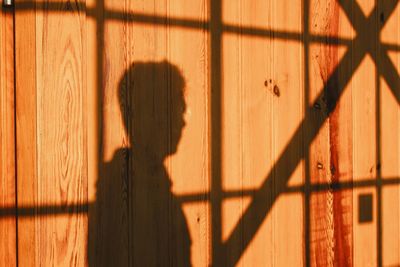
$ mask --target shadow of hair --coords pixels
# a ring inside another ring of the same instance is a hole
[[[178,68],[166,61],[160,62],[136,62],[126,71],[119,84],[118,95],[123,122],[129,141],[129,146],[118,149],[111,161],[102,163],[99,168],[99,176],[96,188],[96,201],[94,211],[89,217],[89,257],[89,266],[191,266],[190,257],[191,242],[188,228],[181,204],[171,190],[172,182],[164,166],[164,161],[167,156],[176,153],[185,123],[183,117],[186,107],[184,97],[185,81]]]

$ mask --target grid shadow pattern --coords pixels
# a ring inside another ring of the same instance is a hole
[[[382,203],[382,187],[400,183],[400,177],[386,177],[382,179],[381,171],[377,170],[377,179],[365,181],[335,182],[315,185],[310,182],[310,174],[306,170],[305,183],[299,186],[288,186],[288,180],[299,162],[304,158],[305,166],[309,165],[309,154],[307,149],[315,138],[323,125],[335,109],[347,83],[349,83],[355,71],[368,54],[373,60],[377,68],[376,80],[383,76],[398,104],[400,104],[400,78],[395,66],[388,56],[389,51],[400,51],[400,45],[380,42],[381,31],[395,9],[400,0],[389,0],[384,2],[386,14],[382,16],[380,3],[376,0],[375,7],[367,18],[356,1],[346,0],[336,0],[356,32],[355,39],[342,38],[315,34],[309,32],[310,0],[302,0],[303,16],[303,32],[280,31],[269,29],[236,26],[224,23],[222,19],[222,0],[209,0],[210,12],[209,21],[203,22],[194,20],[106,10],[105,0],[97,0],[95,8],[84,8],[85,4],[77,2],[75,11],[82,12],[96,20],[97,33],[97,72],[99,103],[101,103],[104,38],[105,21],[119,21],[140,24],[163,25],[209,31],[210,47],[211,120],[211,187],[210,192],[178,196],[181,202],[194,202],[207,201],[211,204],[212,266],[231,266],[237,263],[276,201],[281,194],[302,193],[304,197],[305,265],[310,266],[309,224],[310,220],[310,197],[313,192],[336,191],[355,188],[375,187],[377,191],[377,265],[382,267]],[[304,56],[304,79],[305,97],[309,89],[309,50],[311,44],[316,43],[347,46],[346,52],[328,79],[320,93],[316,98],[318,102],[328,92],[334,90],[327,104],[327,113],[323,120],[315,121],[312,115],[315,111],[316,102],[309,105],[306,97],[305,102],[304,118],[287,144],[279,158],[258,189],[250,190],[224,191],[222,187],[221,145],[222,141],[221,131],[222,67],[222,37],[224,33],[234,33],[242,35],[296,41],[302,43]],[[222,241],[222,203],[226,198],[250,196],[252,200],[226,241]],[[8,207],[0,209],[0,216],[42,216],[50,214],[87,213],[91,202],[84,205],[25,207]],[[60,2],[44,3],[45,12],[69,12],[65,9],[60,9]],[[15,12],[23,12],[35,6],[35,2],[22,1],[16,3]],[[377,132],[376,149],[378,163],[381,158],[381,150],[379,128]],[[304,143],[305,155],[293,156],[300,143]],[[377,100],[376,125],[380,125],[380,101]],[[233,249],[237,239],[241,240],[242,247]],[[249,234],[244,237],[241,232],[245,226]],[[271,202],[265,203],[265,196],[270,196]],[[279,178],[273,173],[284,173]],[[379,80],[376,89],[379,95]],[[229,262],[227,262],[227,251],[229,251]],[[294,163],[288,166],[289,159]]]

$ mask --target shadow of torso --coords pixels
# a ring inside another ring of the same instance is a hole
[[[122,148],[117,151],[111,161],[100,164],[96,190],[96,201],[89,211],[89,229],[88,258],[90,266],[190,266],[190,236],[181,205],[171,190],[171,180],[164,167],[164,161],[167,157],[176,153],[185,123],[184,114],[186,106],[184,96],[185,81],[178,68],[167,61],[160,62],[135,62],[125,73],[120,82],[118,96],[122,119],[130,148]]]
[[[100,175],[97,186],[96,201],[96,206],[89,222],[90,231],[93,235],[89,242],[93,244],[92,251],[93,255],[89,255],[89,266],[191,266],[190,259],[190,239],[188,229],[181,205],[171,190],[171,183],[168,175],[162,163],[149,159],[143,159],[139,156],[131,158],[127,149],[119,149],[112,160],[102,165],[99,171]],[[133,170],[129,170],[129,166],[133,166]]]

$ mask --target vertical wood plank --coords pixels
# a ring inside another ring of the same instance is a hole
[[[228,261],[232,261],[228,255],[240,253],[239,266],[256,265],[287,265],[302,263],[302,250],[292,249],[302,246],[302,227],[290,227],[291,223],[303,225],[301,193],[287,195],[277,187],[267,189],[281,196],[274,204],[269,194],[265,194],[262,201],[257,204],[256,209],[265,210],[264,205],[273,207],[257,230],[253,229],[254,225],[244,225],[237,230],[237,223],[245,211],[252,196],[251,192],[259,188],[265,179],[287,179],[291,185],[297,185],[302,182],[302,164],[297,165],[296,161],[302,152],[302,143],[292,144],[296,149],[292,151],[284,151],[302,118],[302,53],[300,40],[295,41],[285,40],[286,35],[276,36],[267,30],[301,32],[301,5],[284,2],[267,2],[225,1],[223,8],[223,21],[230,27],[242,27],[248,29],[266,29],[265,33],[258,36],[246,36],[245,30],[234,33],[224,33],[223,40],[223,126],[223,190],[230,192],[243,190],[245,193],[224,201],[223,212],[223,236],[225,242],[235,228],[238,240],[230,240],[232,251],[227,251]],[[296,170],[291,176],[284,168],[271,173],[272,168],[283,153],[289,155],[287,164]],[[243,240],[252,240],[248,246],[243,248]]]
[[[272,208],[266,219],[270,216],[272,225],[273,266],[291,266],[304,264],[303,249],[304,216],[303,191],[284,192],[293,186],[295,187],[304,183],[304,165],[301,159],[304,155],[302,138],[298,138],[299,142],[293,141],[293,137],[298,133],[299,127],[304,120],[305,114],[304,108],[305,94],[303,85],[304,75],[304,52],[302,40],[289,40],[288,34],[284,34],[281,38],[272,34],[273,42],[270,52],[271,58],[271,81],[266,89],[274,95],[271,102],[272,108],[272,124],[263,127],[272,127],[273,132],[272,139],[273,164],[277,165],[278,160],[288,167],[279,168],[272,174],[272,178],[277,179],[272,183],[273,189],[273,194],[280,194],[273,204]],[[303,33],[303,2],[282,1],[276,0],[271,4],[271,28],[276,31],[293,32]],[[285,189],[280,184],[281,179],[287,179]],[[283,154],[287,155],[285,162],[281,160]],[[262,251],[261,244],[256,250]]]
[[[98,240],[102,237],[100,224],[98,218],[99,206],[96,201],[98,177],[101,175],[100,171],[102,159],[102,112],[103,78],[103,63],[104,56],[103,52],[104,46],[104,1],[88,0],[86,3],[87,9],[92,11],[87,13],[86,22],[87,36],[87,103],[88,133],[88,199],[89,203],[88,212],[88,227],[87,252],[88,266],[101,266],[101,244]],[[103,261],[105,265],[108,263]]]
[[[222,39],[221,59],[222,63],[221,78],[222,83],[221,94],[221,116],[220,120],[221,124],[221,168],[222,190],[227,191],[241,190],[244,188],[253,186],[252,184],[244,185],[243,162],[243,132],[242,128],[243,116],[243,74],[243,59],[245,56],[245,52],[243,48],[243,38],[239,34],[231,33],[223,33]],[[226,241],[242,215],[246,204],[246,199],[239,195],[229,199],[223,199],[221,219],[222,241]],[[242,25],[242,9],[244,13],[250,8],[239,0],[235,1],[222,1],[222,17],[223,23],[237,25]],[[241,239],[234,240],[231,250],[226,251],[225,259],[221,259],[226,265],[230,264],[231,260],[229,256],[242,248]],[[251,256],[243,255],[242,262],[251,261]],[[239,229],[242,236],[245,232],[244,228]],[[265,232],[265,226],[261,231],[261,233]],[[239,267],[244,263],[238,263]],[[211,66],[212,70],[216,66]],[[248,251],[252,254],[253,251]]]
[[[21,265],[58,265],[123,266],[160,264],[185,265],[188,261],[199,266],[210,265],[211,250],[210,208],[207,195],[210,189],[210,112],[210,70],[217,66],[210,66],[209,29],[205,25],[211,7],[203,0],[185,2],[181,0],[147,1],[91,1],[90,19],[86,20],[84,3],[42,1],[25,7],[26,11],[16,14],[16,25],[22,29],[16,32],[16,85],[18,205],[25,212],[18,220],[18,252]],[[399,175],[398,141],[398,105],[389,92],[388,84],[374,82],[375,64],[368,56],[353,75],[348,67],[331,77],[346,49],[328,41],[311,45],[304,59],[301,41],[310,42],[307,32],[302,40],[286,40],[309,27],[312,34],[354,38],[352,30],[335,0],[310,0],[310,13],[303,6],[286,1],[223,1],[223,22],[233,27],[271,29],[282,34],[265,31],[265,36],[246,36],[251,30],[223,34],[221,79],[222,100],[221,129],[222,143],[222,189],[234,196],[222,201],[222,242],[227,241],[254,193],[284,153],[290,170],[296,169],[291,175],[283,168],[270,175],[272,191],[279,198],[271,199],[266,194],[264,204],[272,206],[258,230],[242,225],[221,262],[231,263],[230,253],[240,255],[238,266],[256,265],[289,266],[309,263],[314,266],[341,265],[346,266],[376,264],[382,255],[384,264],[399,264],[399,243],[395,235],[399,230],[399,187],[393,186],[377,191],[373,186],[358,188],[359,184],[374,182],[377,175],[389,180]],[[6,153],[13,151],[11,130],[12,114],[3,111],[11,107],[11,91],[1,91],[1,138],[2,180],[7,179],[0,189],[5,192],[2,205],[12,205],[12,175],[2,175],[13,163]],[[311,140],[309,166],[300,161],[303,144],[291,144],[292,151],[284,151],[304,116],[311,116],[317,125],[326,120],[315,139],[306,135],[316,129],[305,129],[305,140]],[[373,198],[372,222],[359,222],[360,197],[363,193]],[[2,88],[9,88],[11,83],[3,61],[8,59],[7,46],[1,46],[0,81]],[[310,194],[310,218],[303,214],[302,194]],[[15,261],[8,246],[13,243],[11,231],[1,230],[8,234],[6,254],[0,257]],[[373,1],[359,1],[365,15],[369,15]],[[312,186],[301,187],[308,167]],[[287,192],[283,192],[279,182],[280,177],[288,177]],[[310,87],[302,88],[304,73],[310,73]],[[312,114],[303,114],[303,107],[316,102]],[[310,25],[301,25],[301,14],[311,15],[307,20]],[[10,34],[6,17],[0,31]],[[0,222],[15,228],[10,216]],[[340,84],[349,75],[354,76],[349,85]],[[88,200],[92,201],[87,215],[83,208]],[[398,24],[394,24],[387,34],[393,36]],[[196,21],[188,24],[198,29],[187,28],[184,19]],[[343,86],[344,90],[338,105],[334,105]],[[168,25],[176,18],[182,26]],[[350,184],[350,189],[343,189],[338,183]],[[315,99],[324,87],[324,98]],[[183,97],[178,90],[183,83],[185,88]],[[307,244],[302,246],[302,233]],[[252,240],[247,248],[244,240]],[[357,59],[361,49],[352,56]],[[398,35],[390,43],[398,42]],[[373,107],[380,102],[381,108]]]
[[[369,58],[365,58],[363,63],[355,74],[353,80],[353,88],[364,88],[364,90],[353,90],[353,105],[354,115],[353,119],[354,139],[353,156],[354,154],[354,183],[363,181],[376,180],[376,137],[375,130],[377,126],[375,122],[375,96],[375,84],[374,80],[375,76],[375,67]],[[357,212],[353,212],[354,256],[354,266],[366,266],[370,263],[372,267],[377,261],[377,218],[376,207],[377,199],[375,186],[356,188],[353,189],[353,199]],[[366,223],[359,223],[358,210],[360,208],[359,197],[362,193],[371,196],[373,200],[373,207],[372,211],[373,221]]]
[[[379,127],[379,140],[381,144],[380,173],[382,180],[382,198],[381,202],[382,212],[382,230],[381,234],[382,246],[382,266],[395,266],[400,264],[400,239],[397,237],[400,236],[400,184],[399,180],[400,176],[400,142],[399,138],[400,130],[400,112],[399,105],[391,90],[395,85],[388,85],[381,76],[379,81],[380,91],[380,108],[379,110],[380,124],[376,126]],[[399,27],[400,19],[400,5],[398,4],[392,15],[388,18],[389,9],[385,2],[379,3],[381,18],[389,20],[382,30],[381,40],[385,43],[400,45],[400,31]],[[400,52],[388,51],[389,57],[397,73],[400,73]],[[383,73],[389,70],[380,62],[379,70]],[[378,51],[382,51],[385,47],[379,44]],[[388,181],[396,181],[389,185]]]
[[[273,164],[272,137],[273,130],[271,126],[274,106],[273,101],[274,96],[272,90],[265,87],[265,81],[271,80],[271,43],[270,36],[265,36],[265,39],[248,36],[243,36],[239,33],[232,33],[224,32],[222,38],[223,43],[222,50],[223,67],[222,72],[222,134],[222,189],[226,192],[234,192],[249,191],[258,187]],[[232,241],[230,249],[226,251],[227,265],[234,265],[231,255],[241,253],[237,266],[257,265],[267,266],[272,264],[274,250],[272,242],[272,221],[266,219],[260,226],[256,236],[252,237],[244,225],[238,230],[240,237]],[[238,1],[223,1],[223,24],[239,27],[268,27],[271,23],[271,3],[267,2],[259,3],[236,0]],[[237,194],[229,198],[224,199],[222,209],[222,241],[226,242],[236,227],[239,220],[247,208],[252,196],[251,194]],[[242,239],[245,235],[252,240],[247,249],[243,248]],[[267,204],[271,201],[268,196],[264,196],[263,204]]]
[[[87,216],[83,209],[87,202],[87,135],[86,100],[86,79],[85,2],[55,1],[37,3],[36,24],[36,53],[37,127],[37,178],[37,206],[49,206],[49,208],[41,208],[43,212],[36,225],[38,261],[40,265],[75,266],[82,266],[87,264],[86,242],[87,236]],[[65,208],[69,206],[74,208]]]
[[[341,188],[340,183],[352,181],[352,108],[351,87],[342,82],[342,76],[353,75],[345,71],[335,72],[344,50],[336,44],[318,43],[311,46],[310,63],[310,104],[316,103],[312,112],[315,120],[322,120],[329,116],[310,147],[310,179],[311,183],[310,214],[310,259],[313,266],[345,265],[352,266],[352,191]],[[346,23],[346,17],[342,14],[338,2],[329,1],[310,1],[311,20],[309,25],[311,33],[334,37],[343,37],[351,30]],[[323,191],[319,192],[313,190],[317,184],[322,184]],[[316,95],[321,94],[324,96],[320,99],[315,99]],[[344,91],[340,97],[338,92]],[[350,65],[350,61],[344,64]]]
[[[353,181],[355,185],[367,182],[375,182],[370,186],[359,187],[355,186],[353,189],[353,201],[354,205],[353,220],[353,262],[354,266],[381,266],[381,252],[379,242],[381,235],[378,230],[381,218],[378,208],[381,204],[380,194],[378,186],[378,179],[380,179],[380,162],[379,114],[379,108],[377,104],[379,101],[379,96],[378,73],[379,63],[372,61],[371,57],[365,56],[359,67],[355,72],[352,79],[353,99]],[[377,1],[364,0],[362,1],[356,1],[363,11],[359,12],[355,4],[352,12],[354,24],[359,26],[363,21],[363,16],[375,16],[375,22],[372,31],[378,30],[379,26],[378,22],[379,12],[378,8],[371,15],[371,12],[377,3]],[[363,212],[363,208],[367,208],[368,212],[373,216],[371,220],[364,221],[360,219]],[[372,205],[369,207],[362,202],[363,197],[372,199]],[[373,46],[369,47],[375,52],[378,51],[378,45],[374,39],[372,39]],[[357,57],[363,50],[355,50],[354,57]],[[362,28],[357,30],[361,31],[366,29]]]
[[[36,222],[39,222],[36,216],[37,202],[37,132],[36,123],[37,119],[36,112],[37,107],[36,102],[37,93],[36,88],[36,57],[35,4],[32,3],[26,6],[28,10],[24,12],[19,11],[23,1],[16,1],[15,27],[17,29],[15,33],[16,69],[16,119],[17,171],[18,177],[17,182],[18,208],[21,209],[27,208],[31,210],[27,216],[21,214],[18,218],[18,261],[21,266],[39,266],[38,257]]]
[[[14,88],[14,33],[13,13],[12,9],[1,7],[0,12],[0,163],[0,210],[5,209],[4,213],[0,211],[0,261],[3,265],[10,266],[16,266],[17,262],[16,224],[15,207],[16,196],[15,191],[15,143]]]
[[[164,162],[171,182],[171,193],[178,198],[177,210],[172,210],[172,224],[185,224],[189,232],[183,231],[185,227],[181,226],[182,230],[177,232],[175,237],[179,242],[171,240],[172,248],[173,265],[184,266],[188,261],[195,266],[207,266],[211,264],[210,245],[211,240],[210,236],[211,230],[209,226],[210,220],[209,216],[210,206],[206,197],[200,197],[194,202],[182,202],[180,196],[188,196],[192,195],[205,196],[210,190],[210,164],[209,160],[210,154],[210,141],[208,132],[210,120],[209,113],[210,106],[209,49],[209,37],[205,24],[209,17],[209,1],[205,0],[167,0],[167,6],[167,23],[174,18],[186,18],[191,20],[196,28],[175,27],[171,25],[167,26],[167,61],[176,66],[176,70],[170,71],[169,85],[171,92],[169,98],[170,126],[170,140],[176,139],[175,132],[181,130],[176,151],[169,156]],[[184,90],[183,99],[175,93],[179,82],[179,75],[184,79]],[[179,119],[185,120],[183,128],[179,129]],[[183,211],[184,218],[179,218],[179,208]],[[189,240],[190,247],[184,248],[185,240]],[[183,244],[180,248],[175,244]]]
[[[124,128],[122,116],[125,106],[120,107],[119,98],[123,77],[129,63],[126,54],[127,45],[126,24],[122,15],[114,21],[107,20],[112,10],[124,15],[126,11],[127,1],[91,1],[87,8],[92,8],[93,12],[89,23],[90,31],[88,36],[90,45],[97,52],[92,52],[93,56],[89,63],[90,86],[91,96],[97,98],[89,100],[99,106],[91,111],[93,115],[98,117],[98,124],[92,131],[92,137],[97,134],[98,142],[92,143],[101,147],[94,148],[95,154],[92,158],[96,157],[98,161],[96,168],[98,172],[89,177],[89,184],[93,186],[91,196],[92,205],[89,210],[89,240],[88,249],[90,266],[129,266],[129,228],[128,206],[129,196],[127,170],[127,156],[125,151],[129,144]]]

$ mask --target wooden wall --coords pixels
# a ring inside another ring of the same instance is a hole
[[[16,238],[16,216],[7,216],[15,214],[16,189],[15,178],[15,140],[14,85],[14,60],[13,15],[12,11],[1,6],[0,21],[0,162],[0,216],[2,216],[0,223],[0,257],[2,265],[15,266],[17,257],[15,252],[17,247]]]
[[[0,137],[1,177],[0,259],[10,266],[61,266],[282,266],[396,266],[400,264],[400,141],[400,67],[400,5],[397,0],[384,1],[364,0],[353,1],[315,0],[292,1],[192,0],[134,1],[130,0],[36,1],[16,0],[14,21],[8,13],[1,13],[0,74]],[[13,213],[16,199],[19,212]],[[15,54],[11,51],[15,37]],[[13,69],[15,55],[15,84]]]

